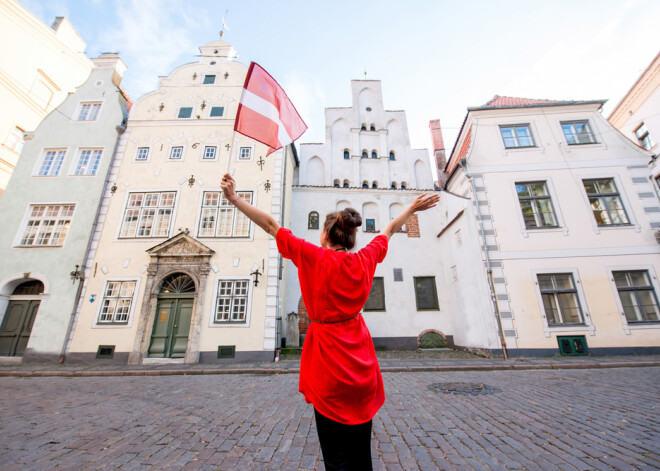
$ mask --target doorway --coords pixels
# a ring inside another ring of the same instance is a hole
[[[195,294],[195,283],[189,275],[181,273],[175,273],[165,278],[162,282],[158,297],[156,315],[154,322],[148,354],[149,358],[184,358],[187,349]]]
[[[10,296],[8,305],[0,327],[0,356],[22,356],[27,346],[35,319],[39,308],[41,295],[44,290],[44,286],[42,282],[37,280],[29,280],[20,284],[15,288]]]

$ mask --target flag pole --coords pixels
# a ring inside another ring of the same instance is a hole
[[[229,153],[227,167],[226,173],[230,173],[231,162],[232,160],[232,155],[234,155],[234,148],[235,142],[236,130],[234,129],[232,133],[231,138]]]

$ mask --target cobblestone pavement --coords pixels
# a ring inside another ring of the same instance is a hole
[[[0,470],[85,470],[89,469],[194,470],[324,469],[311,408],[297,392],[297,374],[252,375],[250,374],[115,377],[0,377]],[[660,367],[627,368],[384,373],[387,401],[374,420],[373,456],[375,469],[400,470],[470,469],[481,470],[595,470],[660,469]]]

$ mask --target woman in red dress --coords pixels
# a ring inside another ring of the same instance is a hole
[[[367,246],[355,253],[348,252],[355,246],[356,233],[362,222],[360,214],[351,208],[328,214],[320,236],[321,248],[295,236],[289,230],[282,227],[268,214],[250,205],[235,194],[235,180],[225,173],[221,186],[226,198],[239,210],[264,230],[276,238],[278,249],[282,256],[291,260],[298,269],[302,297],[311,321],[302,350],[299,390],[314,407],[318,433],[326,469],[331,470],[349,469],[372,470],[370,445],[372,419],[384,402],[385,398],[382,379],[371,336],[361,315],[361,311],[369,295],[376,266],[385,258],[389,240],[415,212],[433,208],[439,199],[438,195],[419,195],[401,215],[391,221],[382,233],[375,237]]]

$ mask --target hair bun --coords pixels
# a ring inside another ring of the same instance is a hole
[[[352,233],[356,231],[356,228],[362,226],[362,220],[361,216],[359,212],[352,208],[346,208],[337,213],[337,225],[344,231]]]

